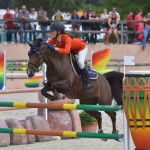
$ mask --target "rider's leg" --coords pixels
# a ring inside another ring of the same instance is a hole
[[[81,73],[82,79],[83,77],[84,84],[87,89],[90,89],[92,86],[91,82],[90,84],[89,76],[88,72],[85,66],[85,63],[84,62],[87,55],[88,49],[86,45],[85,49],[84,49],[80,51],[79,50],[78,56],[78,60],[79,66]]]

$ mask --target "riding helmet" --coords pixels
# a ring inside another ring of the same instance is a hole
[[[65,28],[63,23],[59,22],[55,22],[51,24],[50,28],[50,32],[55,31],[60,31],[62,34],[64,32]]]

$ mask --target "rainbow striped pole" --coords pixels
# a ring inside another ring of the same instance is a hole
[[[117,111],[122,110],[122,106],[116,106],[118,105],[113,106],[101,105],[91,105],[75,104],[61,104],[57,105],[59,104],[41,103],[35,103],[19,102],[0,102],[0,106],[3,107],[10,107],[25,108],[44,108],[56,110],[60,109],[63,110],[63,109],[66,110],[82,110],[97,111]]]
[[[110,139],[114,139],[118,140],[123,138],[123,134],[116,134],[100,133],[86,132],[82,132],[66,131],[61,131],[55,130],[51,131],[47,130],[30,130],[24,129],[14,128],[16,129],[10,128],[0,128],[0,133],[5,133],[20,134],[38,135],[56,136],[71,137],[75,137],[90,138],[97,138]]]

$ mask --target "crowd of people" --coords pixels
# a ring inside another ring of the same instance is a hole
[[[83,13],[81,16],[74,10],[70,17],[72,31],[79,30],[80,30],[82,26],[82,31],[103,31],[105,34],[103,40],[104,44],[109,44],[112,39],[115,43],[116,44],[120,44],[118,31],[119,29],[121,16],[120,15],[118,11],[117,13],[116,7],[112,7],[112,10],[108,12],[109,11],[105,8],[102,13],[98,15],[94,10],[90,9],[86,11],[83,11]],[[9,32],[9,30],[16,30],[20,32],[14,32],[15,42],[25,43],[27,39],[27,34],[26,30],[32,30],[34,31],[29,33],[29,37],[31,41],[35,39],[36,39],[37,35],[36,31],[39,25],[42,31],[47,31],[48,27],[50,24],[50,20],[47,16],[47,12],[42,7],[37,11],[32,7],[30,13],[27,9],[25,5],[22,5],[21,10],[15,9],[15,13],[13,14],[11,13],[9,8],[7,9],[5,15],[4,13],[3,19],[15,19],[19,20],[19,22],[13,21],[7,21],[5,24],[5,28],[6,28],[8,32],[6,34],[7,42],[11,42],[12,40],[12,32]],[[127,31],[129,31],[128,42],[130,43],[139,41],[143,42],[142,46],[142,50],[144,50],[146,46],[147,37],[150,32],[150,27],[149,20],[150,16],[149,11],[145,19],[142,15],[143,11],[139,10],[136,15],[131,11],[129,11],[129,13],[126,18],[128,20],[127,27]],[[82,33],[81,36],[85,41],[86,43],[91,44],[96,44],[98,41],[97,36],[97,32],[93,32],[89,33]],[[64,19],[62,13],[58,9],[54,15],[53,15],[52,19],[55,20],[60,21]],[[43,32],[42,34],[42,38],[45,42],[46,41],[48,40],[48,36],[47,32]],[[145,22],[130,22],[134,20],[139,21],[143,20]],[[83,21],[85,20],[90,20],[87,22]],[[80,20],[78,21],[73,21],[75,20]],[[139,33],[134,33],[137,32]]]
[[[35,8],[31,8],[31,12],[28,11],[25,5],[22,5],[21,10],[18,10],[18,8],[15,9],[15,13],[13,15],[10,11],[10,8],[7,8],[6,12],[3,17],[3,19],[7,19],[10,21],[6,21],[5,24],[5,28],[7,29],[6,38],[6,39],[8,43],[12,41],[12,36],[13,32],[8,31],[11,30],[15,30],[20,32],[14,32],[15,42],[25,43],[27,39],[27,34],[26,30],[33,30],[33,32],[30,32],[29,37],[30,37],[30,41],[32,41],[36,39],[36,31],[38,28],[38,26],[39,24],[42,31],[46,31],[49,25],[50,25],[49,19],[47,16],[47,12],[42,8],[44,7],[40,7],[39,11],[36,11]],[[48,36],[46,32],[43,32],[42,35],[42,39],[47,42]],[[12,22],[11,19],[14,19]],[[39,22],[36,21],[39,20]]]

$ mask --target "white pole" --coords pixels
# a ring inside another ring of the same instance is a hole
[[[130,150],[130,141],[129,130],[127,121],[124,110],[123,112],[123,121],[124,135],[124,150]]]
[[[125,111],[123,111],[123,123],[124,137],[124,150],[130,150],[130,141],[129,130],[127,120],[125,115]],[[126,71],[125,68],[125,55],[124,58],[124,74],[123,83],[124,83]]]
[[[46,78],[46,72],[47,68],[45,62],[43,65],[43,79],[45,82]],[[43,115],[46,120],[48,120],[48,110],[49,109],[45,108],[43,110]],[[47,98],[43,96],[43,102],[46,103],[47,103]]]

